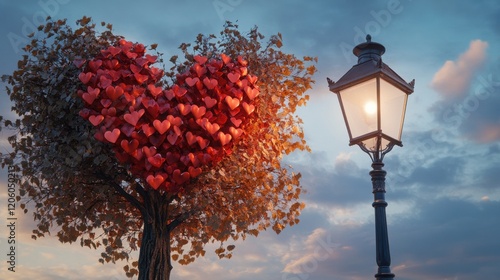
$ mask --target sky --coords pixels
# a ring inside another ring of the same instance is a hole
[[[208,247],[206,256],[187,266],[174,265],[172,279],[216,279],[349,280],[368,279],[376,273],[374,217],[370,177],[370,158],[357,147],[348,145],[348,137],[336,96],[328,90],[327,77],[336,81],[357,62],[351,48],[363,41],[367,33],[386,47],[383,61],[407,81],[416,80],[415,91],[409,98],[402,139],[404,147],[395,147],[385,158],[387,214],[393,273],[401,280],[434,279],[438,280],[497,279],[500,271],[500,109],[500,2],[495,0],[455,1],[378,0],[374,1],[300,1],[236,0],[136,1],[58,0],[18,1],[0,0],[0,75],[13,73],[22,54],[20,44],[47,15],[57,18],[66,18],[72,23],[84,15],[92,17],[96,23],[103,21],[113,24],[115,33],[145,44],[158,43],[166,58],[176,53],[179,43],[193,41],[198,33],[218,33],[226,20],[237,22],[244,31],[256,26],[268,37],[279,32],[283,35],[283,50],[298,56],[308,55],[318,57],[316,83],[308,93],[312,99],[297,113],[303,120],[306,140],[312,149],[311,153],[294,153],[283,160],[303,175],[302,182],[307,192],[301,199],[306,205],[299,224],[288,228],[278,235],[271,231],[262,232],[259,237],[238,241],[232,259],[220,260]],[[122,269],[124,263],[102,265],[97,261],[101,251],[60,243],[53,236],[35,240],[30,238],[33,227],[32,216],[16,211],[16,272],[8,272],[9,232],[7,216],[7,170],[0,170],[0,279],[126,279]],[[10,105],[2,83],[0,90],[0,115],[10,115]],[[5,132],[0,132],[1,150],[7,149]]]

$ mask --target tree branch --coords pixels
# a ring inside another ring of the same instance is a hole
[[[121,185],[113,181],[110,182],[110,183],[113,188],[123,197],[128,201],[135,207],[144,215],[146,212],[146,210],[144,206],[141,202],[131,195],[124,190]]]
[[[144,205],[136,198],[130,194],[125,191],[120,184],[116,182],[114,178],[113,179],[106,175],[106,174],[101,173],[96,176],[103,180],[107,183],[114,188],[117,193],[123,197],[134,206],[134,207],[140,211],[142,215],[145,215],[147,212]]]
[[[137,182],[136,182],[135,186],[135,190],[143,197],[144,200],[147,194],[143,187],[142,186],[142,185]]]
[[[185,221],[198,211],[198,209],[192,209],[192,210],[185,212],[179,215],[167,225],[167,230],[170,232]]]

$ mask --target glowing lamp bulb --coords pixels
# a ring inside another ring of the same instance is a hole
[[[364,109],[365,113],[369,115],[373,115],[376,114],[377,110],[377,104],[375,102],[369,101],[364,105]]]

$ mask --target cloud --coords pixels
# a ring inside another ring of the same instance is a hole
[[[434,139],[431,131],[418,132],[414,131],[410,133],[403,152],[388,156],[386,160],[388,198],[390,203],[420,200],[432,200],[444,198],[453,199],[458,199],[470,202],[480,202],[484,196],[488,196],[490,201],[500,201],[500,174],[497,169],[500,162],[500,143],[494,143],[475,146],[468,142],[456,142],[455,137],[447,137],[440,139]]]
[[[447,60],[444,64],[434,75],[431,85],[434,89],[440,93],[443,98],[448,99],[453,99],[464,96],[470,87],[473,78],[475,73],[482,65],[486,58],[486,50],[488,46],[487,42],[479,40],[474,40],[470,42],[469,48],[466,52],[462,53],[456,61]]]
[[[8,279],[17,280],[28,279],[51,280],[63,280],[67,279],[76,280],[90,279],[101,280],[114,280],[125,279],[123,270],[122,270],[121,266],[116,266],[112,264],[101,265],[103,264],[84,265],[77,267],[73,267],[63,264],[47,266],[34,266],[28,263],[27,263],[16,266],[16,272],[5,272],[8,270],[4,269],[0,272],[1,279]]]
[[[428,111],[434,115],[434,124],[440,125],[434,129],[440,130],[439,134],[449,134],[450,137],[463,140],[464,138],[480,144],[484,144],[493,143],[500,140],[500,116],[498,113],[498,107],[500,104],[500,59],[489,61],[482,70],[475,73],[474,78],[470,85],[470,89],[465,95],[460,98],[448,99],[442,99],[433,104]]]
[[[475,130],[477,131],[472,131],[472,133],[468,133],[469,138],[474,140],[480,143],[489,143],[494,142],[500,140],[500,124],[490,123],[483,123],[478,125]]]
[[[333,242],[330,234],[324,228],[317,228],[310,234],[301,240],[293,240],[291,246],[290,251],[282,257],[282,262],[286,263],[286,264],[282,272],[296,274],[300,274],[305,271],[312,273],[313,268],[318,266],[318,262],[324,261],[328,259],[336,259],[339,257],[341,249],[338,243]]]
[[[460,279],[481,279],[493,271],[498,272],[496,265],[500,259],[494,248],[498,248],[498,241],[499,228],[493,225],[498,224],[497,219],[492,213],[496,213],[500,206],[498,202],[469,203],[457,200],[441,199],[436,201],[421,200],[420,207],[422,212],[419,218],[413,217],[405,223],[400,223],[391,227],[391,249],[393,253],[393,270],[399,278],[410,279],[452,279],[456,276]],[[467,266],[462,265],[467,262]]]

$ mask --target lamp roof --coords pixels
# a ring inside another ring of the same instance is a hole
[[[371,42],[371,36],[367,34],[367,42],[359,44],[353,49],[353,53],[358,57],[358,64],[355,65],[335,83],[329,79],[328,80],[330,91],[337,93],[341,90],[367,80],[378,76],[383,78],[409,95],[413,92],[414,85],[414,81],[408,83],[386,64],[382,62],[382,55],[385,51],[385,47],[379,43]]]

